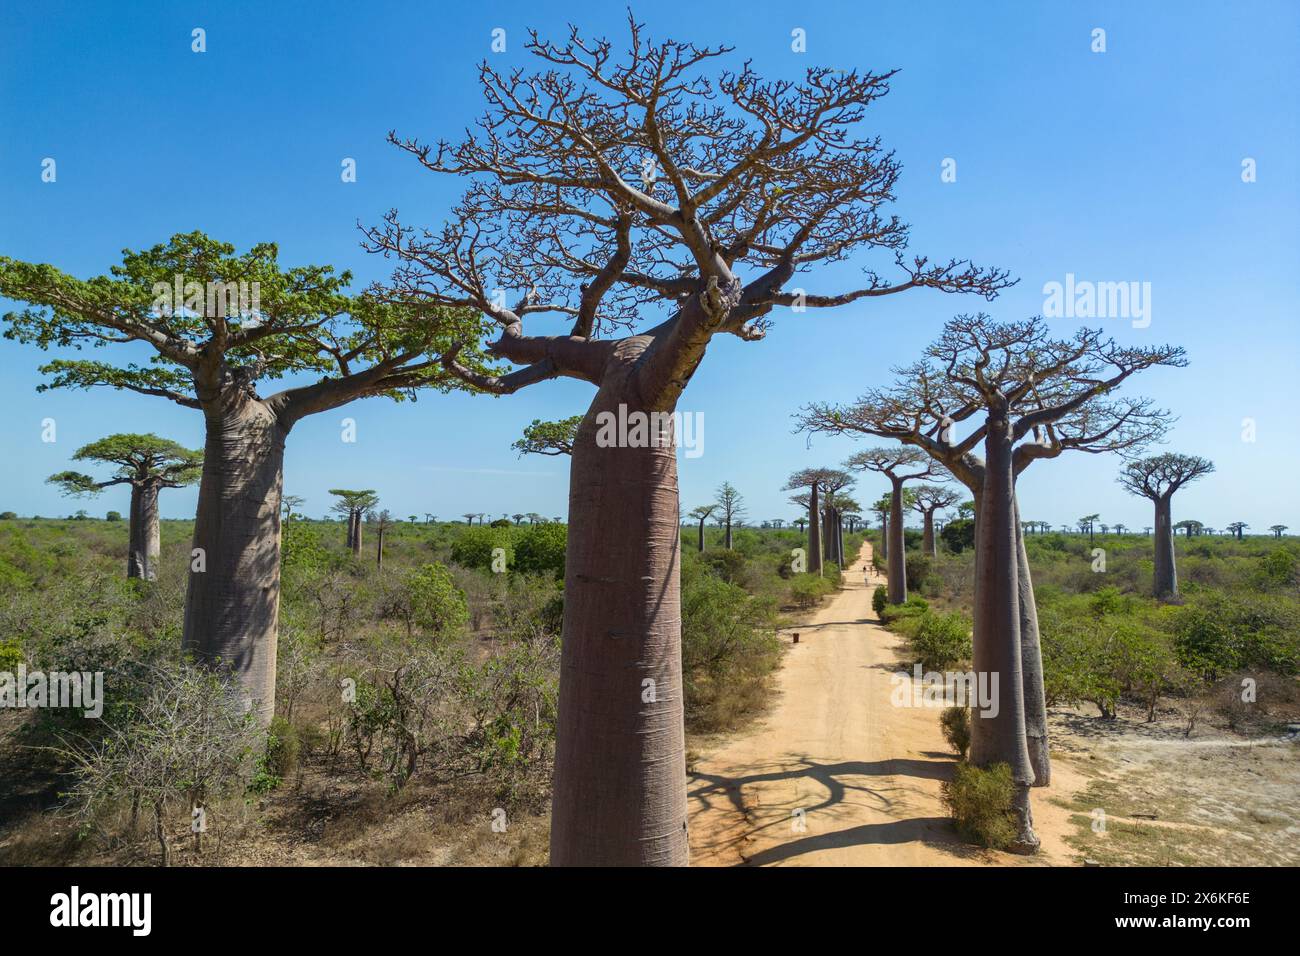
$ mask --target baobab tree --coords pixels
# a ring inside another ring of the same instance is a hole
[[[301,496],[289,495],[282,495],[281,503],[284,519],[287,522],[292,519],[296,511],[302,507],[305,503],[305,499]]]
[[[1032,827],[1028,789],[1051,779],[1036,608],[1015,493],[1016,478],[1035,460],[1056,457],[1068,450],[1092,452],[1130,451],[1163,436],[1169,417],[1148,400],[1113,397],[1117,389],[1132,375],[1151,366],[1185,366],[1184,351],[1175,347],[1124,347],[1095,330],[1081,329],[1070,339],[1054,339],[1041,318],[1001,325],[982,315],[952,319],[919,363],[898,370],[899,380],[893,388],[872,390],[852,406],[810,405],[802,417],[803,428],[818,432],[867,434],[897,440],[925,451],[974,494],[976,535],[973,663],[976,673],[1000,675],[998,711],[977,710],[973,714],[970,759],[977,766],[1007,762],[1016,785],[1017,849],[1031,853],[1039,843]],[[958,426],[970,428],[965,437],[957,437]]]
[[[1277,524],[1270,526],[1269,530],[1273,532],[1276,538],[1280,538],[1287,529],[1288,531],[1288,526],[1280,524]]]
[[[107,386],[162,398],[203,413],[206,435],[183,624],[182,646],[199,661],[233,672],[262,722],[273,715],[276,640],[280,578],[280,515],[284,445],[289,432],[300,419],[370,396],[408,397],[421,387],[446,388],[458,384],[439,361],[446,346],[473,334],[483,320],[474,313],[427,304],[417,307],[346,295],[351,276],[323,265],[280,269],[276,245],[264,242],[237,256],[234,247],[193,231],[142,251],[127,250],[109,275],[82,281],[50,265],[0,258],[0,294],[33,306],[5,316],[7,337],[42,347],[141,343],[156,353],[144,364],[58,358],[40,368],[50,379],[42,388]],[[258,382],[296,375],[314,379],[264,396],[257,391]],[[482,367],[472,346],[458,351],[466,363]]]
[[[59,486],[65,494],[76,496],[98,495],[111,486],[126,484],[131,488],[128,528],[127,578],[155,580],[160,549],[159,493],[164,488],[180,488],[198,481],[201,473],[202,453],[152,434],[123,433],[111,435],[81,447],[73,455],[73,461],[88,461],[116,466],[116,470],[107,478],[99,480],[80,472],[66,471],[50,476],[48,482]]]
[[[853,497],[839,490],[829,490],[823,501],[824,538],[828,544],[824,549],[827,557],[834,561],[841,570],[847,565],[848,559],[844,550],[844,521],[846,513],[859,510],[861,506]],[[852,477],[846,475],[847,481],[852,482]]]
[[[713,512],[719,507],[716,504],[698,506],[690,512],[689,517],[698,522],[698,545],[697,550],[702,553],[705,549],[705,539],[704,530],[706,521]]]
[[[903,516],[904,510],[904,487],[906,482],[941,475],[941,467],[925,451],[913,446],[903,445],[896,447],[877,447],[857,452],[846,461],[846,468],[883,474],[890,482],[890,507],[888,523],[887,572],[888,599],[891,604],[903,604],[907,598],[906,571],[906,548]]]
[[[521,456],[525,454],[538,454],[552,456],[572,454],[576,434],[583,416],[574,416],[563,420],[551,421],[535,420],[524,429],[523,436],[511,445]]]
[[[383,565],[383,552],[385,535],[392,523],[391,513],[387,508],[376,513],[372,512],[369,517],[375,525],[377,546],[376,555],[376,566],[381,569]]]
[[[365,514],[378,503],[379,497],[373,489],[365,490],[331,489],[328,493],[340,499],[331,507],[334,512],[344,516],[347,521],[347,546],[354,556],[360,554],[362,545],[362,524]]]
[[[1078,523],[1079,529],[1081,534],[1086,532],[1089,536],[1089,543],[1092,544],[1094,540],[1094,524],[1099,518],[1099,514],[1093,514],[1079,518]]]
[[[1227,525],[1227,530],[1233,534],[1238,540],[1242,540],[1244,528],[1245,529],[1249,527],[1248,523],[1237,521]]]
[[[630,50],[622,59],[607,40],[587,40],[575,29],[559,44],[532,36],[523,48],[542,63],[538,72],[481,65],[479,76],[489,109],[477,128],[456,144],[389,137],[428,170],[466,179],[465,196],[437,229],[413,229],[392,212],[366,235],[370,249],[400,260],[387,292],[396,299],[478,308],[501,328],[488,352],[522,367],[501,377],[474,373],[449,355],[446,366],[483,391],[504,395],[561,375],[590,382],[597,392],[575,438],[570,479],[569,528],[550,856],[554,864],[685,864],[687,856],[684,739],[680,669],[678,511],[673,412],[716,335],[762,340],[775,309],[832,307],[920,288],[993,296],[1008,284],[1006,272],[904,254],[909,227],[884,211],[892,199],[900,165],[878,139],[859,133],[867,108],[887,92],[892,75],[811,67],[800,82],[763,80],[746,64],[708,76],[712,64],[731,50],[649,39],[630,17]],[[800,273],[869,250],[888,250],[901,274],[893,281],[870,269],[855,289],[811,295],[791,284]],[[601,446],[597,435],[605,416],[656,415],[650,440]],[[526,335],[523,322],[537,315],[568,316],[573,324],[560,335]],[[503,301],[496,287],[517,291]]]
[[[746,510],[743,502],[743,498],[735,487],[724,481],[717,491],[716,505],[719,510],[719,522],[724,528],[724,546],[725,550],[731,550],[733,525],[742,517]]]
[[[962,496],[958,490],[949,486],[923,484],[913,489],[914,494],[912,508],[923,515],[923,551],[932,556],[937,556],[937,543],[935,531],[935,515],[937,511],[956,505]]]
[[[1171,509],[1171,497],[1185,485],[1215,471],[1213,463],[1207,459],[1175,453],[1164,453],[1150,457],[1129,461],[1120,473],[1119,482],[1129,492],[1147,499],[1154,503],[1155,515],[1154,593],[1158,600],[1176,596],[1178,592]]]
[[[1117,523],[1114,527],[1114,530],[1117,535],[1122,536],[1127,529],[1127,526],[1121,523]]]
[[[890,525],[889,518],[892,505],[892,496],[887,494],[878,499],[870,508],[876,515],[881,527],[881,557],[887,560],[888,556],[889,529]]]
[[[798,522],[801,534],[805,523],[808,529],[808,573],[823,574],[825,552],[823,524],[821,518],[823,505],[822,500],[825,495],[846,486],[853,478],[840,469],[822,468],[808,468],[797,471],[790,476],[783,490],[808,489],[803,493],[791,497],[791,501],[807,509],[807,518]]]
[[[1199,534],[1204,525],[1200,522],[1192,519],[1186,519],[1177,523],[1173,526],[1174,530],[1183,530],[1187,538]]]

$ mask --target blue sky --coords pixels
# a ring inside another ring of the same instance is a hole
[[[1022,281],[992,304],[923,290],[835,309],[780,315],[766,342],[715,341],[680,406],[704,415],[704,455],[681,461],[682,505],[689,510],[727,479],[746,495],[752,520],[796,515],[780,486],[794,468],[842,462],[856,443],[791,434],[791,414],[807,400],[849,400],[915,357],[953,313],[983,309],[1007,321],[1042,312],[1044,282],[1078,279],[1151,282],[1151,324],[1142,330],[1119,318],[1098,322],[1126,343],[1176,342],[1188,350],[1191,367],[1139,375],[1133,386],[1180,415],[1167,448],[1212,457],[1219,471],[1179,494],[1174,518],[1300,527],[1293,478],[1300,466],[1293,401],[1300,362],[1300,53],[1300,4],[960,3],[656,3],[636,10],[655,35],[732,45],[764,75],[796,77],[808,65],[901,70],[888,97],[872,108],[868,122],[905,165],[894,211],[913,224],[913,251],[1007,267]],[[385,261],[361,252],[357,228],[396,206],[408,222],[438,223],[460,190],[385,143],[385,131],[451,140],[482,111],[474,65],[492,55],[499,66],[527,65],[526,27],[558,38],[570,18],[587,31],[621,37],[623,12],[616,4],[527,4],[227,3],[9,4],[0,16],[0,254],[53,263],[79,276],[104,273],[125,247],[142,248],[192,228],[240,246],[274,239],[286,264],[325,262],[352,269],[362,283],[386,275]],[[300,422],[289,439],[285,491],[307,497],[308,514],[325,513],[329,487],[375,487],[396,515],[566,511],[566,461],[516,457],[509,447],[528,421],[584,411],[591,386],[556,381],[510,397],[426,396],[414,405],[371,400]],[[39,350],[0,341],[0,509],[48,515],[126,507],[119,490],[85,505],[42,483],[82,444],[116,430],[149,430],[200,447],[202,416],[157,399],[104,390],[37,394]],[[1079,455],[1035,464],[1021,480],[1022,514],[1060,524],[1095,511],[1108,523],[1149,524],[1148,508],[1115,485],[1116,457]],[[849,288],[865,259],[805,279],[813,293]],[[164,516],[192,515],[194,490],[166,494]],[[341,418],[357,419],[358,442],[339,441]],[[357,183],[339,181],[343,157],[357,160]],[[857,490],[865,505],[885,490],[869,478]],[[489,52],[493,28],[507,30],[507,52]],[[41,182],[43,158],[57,160],[57,183]],[[207,53],[191,52],[192,28],[206,30]],[[42,419],[56,419],[58,441],[41,442]],[[807,31],[807,53],[791,52],[793,29]],[[1242,159],[1256,160],[1257,182],[1242,182]],[[957,181],[940,181],[944,159],[956,159]],[[1106,30],[1106,52],[1091,52],[1094,28]],[[1255,441],[1242,441],[1243,419],[1254,420]],[[1063,335],[1077,323],[1055,320]]]

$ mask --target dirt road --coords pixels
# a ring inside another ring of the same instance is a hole
[[[1035,791],[1035,818],[1044,850],[1033,859],[979,850],[958,839],[940,802],[940,783],[949,777],[954,758],[941,736],[937,709],[891,706],[891,675],[901,668],[901,639],[879,625],[870,604],[877,578],[864,585],[863,569],[870,568],[870,544],[845,575],[846,586],[808,624],[798,628],[800,642],[789,647],[775,686],[780,699],[752,731],[722,741],[692,762],[689,790],[692,865],[1035,865],[1068,860],[1061,838],[1067,830],[1065,813],[1048,805],[1044,790]]]

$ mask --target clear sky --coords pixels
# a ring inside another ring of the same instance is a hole
[[[781,314],[765,342],[715,341],[679,406],[705,417],[703,455],[681,461],[682,507],[690,509],[728,479],[746,496],[751,520],[796,516],[781,487],[792,469],[841,463],[856,443],[791,434],[791,415],[806,400],[849,400],[916,356],[954,312],[985,310],[1006,321],[1042,312],[1045,282],[1078,280],[1150,282],[1151,324],[1100,320],[1122,342],[1183,344],[1192,365],[1140,374],[1132,384],[1181,416],[1167,448],[1213,458],[1219,470],[1175,499],[1175,519],[1300,526],[1295,476],[1300,470],[1294,400],[1300,365],[1300,3],[707,3],[656,0],[635,9],[655,35],[735,46],[763,75],[797,77],[807,65],[902,70],[868,121],[905,165],[894,210],[913,225],[913,251],[1007,267],[1022,281],[992,304],[923,290],[800,315]],[[325,262],[355,271],[360,283],[386,275],[385,261],[361,252],[357,228],[396,206],[408,222],[439,223],[460,189],[385,143],[385,132],[454,139],[483,109],[474,66],[485,57],[524,67],[527,27],[558,38],[570,19],[591,32],[622,36],[624,11],[616,4],[274,3],[4,3],[0,14],[0,255],[53,263],[81,277],[107,272],[124,247],[142,248],[195,228],[240,247],[273,239],[285,265]],[[414,405],[371,400],[300,422],[288,440],[285,492],[305,496],[309,515],[325,513],[329,487],[374,487],[396,515],[566,511],[567,460],[517,457],[509,446],[528,421],[583,412],[591,386],[563,380],[508,397],[426,396]],[[39,350],[0,341],[0,510],[49,515],[126,508],[120,488],[89,504],[63,498],[44,482],[81,444],[118,430],[148,430],[201,447],[202,415],[158,399],[111,391],[37,393]],[[1146,507],[1115,484],[1116,457],[1079,455],[1035,464],[1021,480],[1022,515],[1061,524],[1091,512],[1136,527],[1152,523]],[[862,260],[805,279],[811,293],[849,288]],[[166,493],[164,516],[192,515],[194,490]],[[340,442],[341,418],[357,419],[358,442]],[[869,478],[857,489],[864,506],[885,490]],[[340,182],[343,158],[356,159],[357,182]],[[506,29],[507,52],[491,53],[491,31]],[[57,420],[57,442],[41,442],[42,419]],[[41,182],[44,158],[57,160],[57,182]],[[193,28],[206,30],[206,53],[191,52]],[[794,29],[806,31],[807,52],[791,51]],[[944,159],[956,160],[956,182],[941,181]],[[1256,182],[1242,182],[1242,162],[1255,160]],[[1105,29],[1105,52],[1092,52],[1095,28]],[[1243,419],[1254,420],[1255,441],[1243,441]],[[1068,335],[1078,322],[1057,318],[1052,325]]]

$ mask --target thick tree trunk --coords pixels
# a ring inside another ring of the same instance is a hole
[[[353,550],[354,546],[356,523],[356,514],[355,510],[349,510],[347,522],[347,535],[346,546],[349,551]]]
[[[1025,708],[1025,730],[1030,762],[1035,776],[1034,787],[1044,787],[1050,785],[1050,763],[1047,716],[1038,620],[1032,580],[1017,502],[1016,507],[1016,519],[1018,562],[1017,571],[1020,612],[1022,677]]]
[[[985,473],[979,514],[975,620],[974,669],[991,691],[996,677],[997,689],[993,707],[972,709],[970,762],[982,768],[997,763],[1008,763],[1015,786],[1014,806],[1019,823],[1015,850],[1031,853],[1039,843],[1033,831],[1028,792],[1036,777],[1030,760],[1026,734],[1020,623],[1019,561],[1012,457],[1013,443],[1009,420],[990,413],[986,442]]]
[[[621,402],[638,411],[617,368],[610,371],[578,431],[572,456],[562,650],[550,849],[551,865],[684,865],[688,862],[686,781],[680,638],[678,485],[674,447],[598,447],[595,440],[599,411],[616,412]]]
[[[702,553],[705,549],[705,519],[700,519],[698,531],[698,552]]]
[[[383,563],[383,553],[384,531],[381,527],[377,532],[377,546],[376,559],[377,567],[382,569]]]
[[[185,608],[183,647],[200,662],[224,668],[237,677],[246,701],[265,725],[273,717],[276,664],[276,646],[280,577],[280,507],[284,443],[288,432],[264,404],[246,399],[212,403],[205,411],[207,431],[193,546],[200,552],[192,557]]]
[[[838,556],[837,561],[841,569],[845,569],[845,558],[843,516],[841,512],[837,509],[835,513],[836,547]]]
[[[352,550],[355,556],[360,556],[362,548],[362,538],[363,516],[361,512],[357,511],[354,516],[353,523]]]
[[[890,513],[888,524],[889,545],[887,550],[888,568],[888,599],[891,604],[903,604],[907,598],[906,569],[905,563],[906,555],[903,513],[903,481],[891,478],[892,484]]]
[[[726,550],[732,550],[732,530],[731,519],[727,518],[725,523],[724,546]]]
[[[881,514],[881,542],[882,558],[888,559],[889,545],[889,523],[888,518],[885,514]]]
[[[937,548],[934,523],[934,510],[928,509],[923,512],[923,552],[933,557],[937,557]]]
[[[808,523],[809,531],[809,559],[810,563],[809,572],[821,576],[824,568],[820,526],[820,506],[817,483],[811,485]]]
[[[148,521],[145,515],[146,488],[143,484],[132,482],[131,487],[131,495],[129,508],[127,578],[148,579],[150,570],[149,551],[147,532]],[[155,510],[157,493],[155,488],[154,494]]]
[[[1178,592],[1171,514],[1171,496],[1163,496],[1155,499],[1154,586],[1154,593],[1158,600],[1176,596]]]

